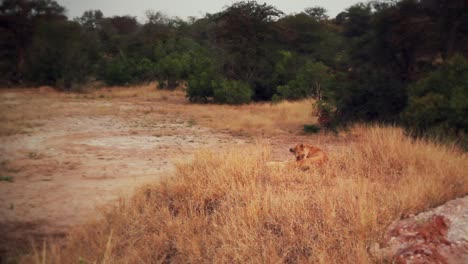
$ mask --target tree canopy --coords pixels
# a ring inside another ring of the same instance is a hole
[[[253,100],[293,100],[312,96],[321,102],[317,105],[338,123],[363,121],[417,124],[412,130],[425,131],[442,124],[456,134],[465,133],[466,113],[465,95],[468,88],[468,77],[456,70],[465,67],[468,50],[468,3],[463,0],[378,0],[354,4],[332,19],[323,7],[311,6],[298,13],[286,14],[274,6],[253,1],[236,2],[215,13],[196,18],[182,19],[168,16],[156,10],[146,11],[146,21],[140,22],[133,16],[105,16],[105,10],[87,10],[79,17],[69,20],[65,15],[65,8],[52,0],[3,0],[0,5],[0,80],[3,85],[51,85],[66,89],[74,89],[89,82],[99,81],[109,85],[124,85],[158,80],[160,88],[173,89],[186,83],[187,98],[192,102],[247,103]]]

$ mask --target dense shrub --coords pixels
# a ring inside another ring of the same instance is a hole
[[[157,74],[160,80],[167,81],[167,85],[160,86],[161,88],[165,88],[172,89],[176,88],[179,80],[188,78],[189,73],[190,69],[190,62],[191,58],[189,53],[180,54],[175,52],[169,54],[157,62]]]
[[[306,133],[313,134],[318,133],[321,129],[321,127],[315,124],[306,124],[304,125],[303,126],[303,131]]]
[[[142,58],[134,63],[133,67],[133,78],[132,78],[134,82],[149,81],[154,79],[156,74],[156,66],[154,62],[147,58]]]
[[[37,84],[46,84],[60,87],[66,89],[71,89],[73,84],[81,83],[85,82],[93,70],[98,58],[98,49],[95,37],[93,35],[86,32],[75,22],[61,21],[57,21],[52,20],[37,24],[37,29],[32,39],[32,44],[26,55],[25,66],[25,76],[28,81]]]
[[[277,91],[279,95],[283,98],[288,99],[297,99],[309,97],[321,97],[322,91],[328,88],[332,80],[332,76],[329,72],[329,68],[320,62],[308,62],[300,69],[294,79],[290,81],[285,85],[281,85],[277,87]]]
[[[439,68],[411,86],[409,90],[410,95],[408,107],[404,113],[403,118],[406,125],[419,134],[427,132],[442,135],[457,135],[461,136],[468,132],[468,60],[461,56],[455,56],[450,60]]]
[[[231,80],[223,80],[218,82],[214,88],[213,94],[214,96],[214,100],[219,103],[236,104],[243,104],[248,103],[251,101],[253,94],[252,88],[246,83],[241,81]]]
[[[109,85],[122,85],[130,83],[132,81],[132,77],[130,71],[130,66],[128,62],[124,59],[119,57],[106,61],[101,64],[101,70],[98,77]]]
[[[369,70],[366,72],[362,73],[354,80],[342,80],[335,83],[329,100],[334,102],[336,106],[336,116],[341,122],[360,121],[368,121],[393,122],[397,121],[400,114],[406,106],[407,100],[407,93],[404,84],[381,72]]]
[[[124,85],[134,83],[138,83],[153,80],[157,73],[157,65],[153,62],[147,58],[137,59],[129,59],[122,56],[118,56],[118,57],[110,59],[105,60],[101,63],[100,70],[98,73],[98,78],[104,81],[109,85]]]
[[[204,71],[196,75],[191,76],[188,82],[188,86],[186,92],[187,92],[186,96],[188,97],[190,101],[195,102],[207,102],[209,98],[214,97],[214,89],[216,86],[218,81],[214,79],[213,75],[208,72]]]

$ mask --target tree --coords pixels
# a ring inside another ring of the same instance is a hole
[[[222,80],[215,83],[213,93],[214,100],[219,103],[234,104],[245,104],[250,102],[254,93],[248,83],[242,81],[232,80]]]
[[[215,25],[213,29],[211,44],[216,47],[217,52],[216,56],[220,63],[223,75],[228,79],[235,80],[240,80],[247,83],[255,89],[255,99],[270,99],[275,90],[267,85],[269,76],[271,72],[273,63],[270,57],[269,45],[272,41],[275,30],[275,20],[283,13],[274,7],[266,4],[259,4],[255,1],[243,1],[235,3],[214,17]]]
[[[468,60],[462,56],[458,55],[449,60],[435,71],[429,74],[414,84],[410,86],[410,97],[408,107],[403,114],[403,118],[406,125],[419,135],[427,133],[434,133],[440,135],[463,136],[468,132]]]
[[[207,51],[200,50],[193,58],[191,67],[192,71],[189,78],[188,83],[187,92],[186,96],[193,102],[208,102],[209,98],[214,97],[214,91],[221,79],[220,75],[216,71],[215,63],[208,55]]]
[[[372,18],[372,6],[369,4],[359,3],[347,8],[345,12],[340,13],[337,17],[337,21],[343,28],[343,32],[344,36],[349,37],[361,37],[367,34],[371,28]]]
[[[464,0],[422,0],[420,4],[421,6],[433,22],[434,29],[438,34],[436,35],[437,39],[437,47],[441,52],[441,56],[445,59],[449,58],[456,54],[461,54],[468,55],[468,45],[466,45],[468,38],[468,12],[468,3]]]
[[[77,22],[85,29],[89,31],[99,31],[101,28],[102,19],[104,18],[103,13],[99,10],[89,10],[84,12],[82,16],[74,19]]]
[[[434,27],[433,18],[424,11],[421,4],[415,1],[407,1],[405,0],[381,9],[374,15],[375,25],[374,24],[375,39],[371,53],[372,62],[382,68],[386,68],[389,72],[393,72],[396,78],[406,82],[413,81],[419,78],[421,71],[430,66],[437,56],[439,52],[435,46],[437,42],[436,38],[438,34]]]
[[[324,63],[328,66],[334,67],[338,65],[342,59],[344,50],[344,46],[342,38],[338,29],[334,25],[327,23],[320,23],[314,18],[304,13],[286,16],[278,20],[277,25],[279,29],[278,32],[277,41],[283,44],[281,48],[286,49],[310,58]]]
[[[279,95],[283,98],[288,99],[298,99],[302,98],[313,97],[320,100],[322,97],[323,91],[329,89],[330,84],[332,83],[333,77],[330,73],[330,69],[322,63],[318,62],[314,62],[308,61],[298,72],[295,78],[290,81],[285,85],[278,86],[277,91]]]
[[[190,76],[188,83],[187,92],[186,96],[188,97],[191,102],[202,102],[207,103],[210,98],[214,97],[214,91],[218,84],[219,80],[208,71],[203,71],[196,74]]]
[[[399,120],[399,116],[406,106],[407,100],[407,94],[404,84],[385,72],[374,69],[367,69],[359,72],[359,74],[339,78],[331,85],[332,89],[327,93],[327,101],[333,105],[336,112],[335,116],[339,119],[339,122],[344,123],[359,121],[370,122],[395,122]]]
[[[93,71],[98,59],[97,42],[95,35],[85,32],[78,23],[66,21],[47,20],[37,25],[37,29],[32,39],[32,43],[26,55],[25,66],[25,77],[33,83],[60,86],[66,89],[70,89],[74,83],[83,83]]]
[[[326,29],[318,22],[315,19],[304,13],[293,15],[289,15],[282,18],[278,21],[279,32],[278,41],[283,43],[286,48],[293,50],[298,53],[310,55],[314,52],[317,44],[324,40],[324,32]]]
[[[0,47],[8,48],[1,55],[1,60],[7,62],[2,68],[2,75],[7,78],[16,83],[21,82],[23,78],[26,54],[29,47],[32,41],[33,36],[37,26],[44,20],[66,20],[65,14],[65,9],[55,1],[51,0],[3,0],[0,5]]]
[[[178,85],[178,81],[185,78],[189,76],[190,59],[190,55],[186,53],[182,54],[176,53],[175,52],[166,56],[158,62],[157,66],[158,72],[158,76],[163,80],[167,81],[167,85],[161,85],[161,88],[175,89]]]
[[[327,14],[328,10],[322,7],[316,6],[315,7],[307,8],[306,8],[304,12],[318,22],[322,22],[328,20],[329,18],[329,16]]]

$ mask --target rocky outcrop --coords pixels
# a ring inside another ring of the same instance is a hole
[[[430,263],[453,264],[464,264],[468,263],[468,196],[449,202],[430,211],[422,213],[416,216],[412,216],[406,219],[396,221],[389,226],[383,240],[382,244],[376,244],[370,249],[370,253],[380,262],[402,263],[415,264]]]

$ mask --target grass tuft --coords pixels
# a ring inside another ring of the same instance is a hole
[[[0,181],[11,182],[15,181],[14,180],[12,176],[0,175]]]
[[[307,124],[303,126],[303,129],[305,133],[313,134],[318,133],[321,129],[321,127],[315,124]]]

